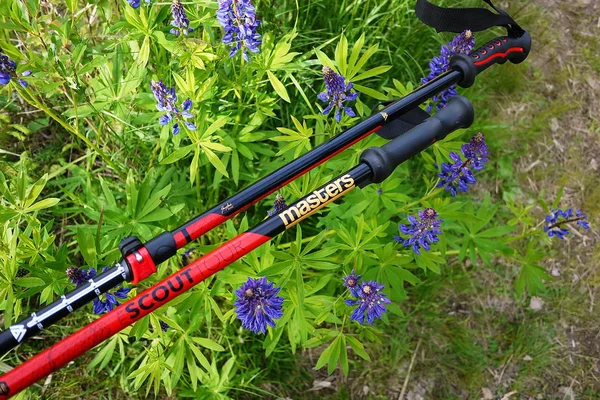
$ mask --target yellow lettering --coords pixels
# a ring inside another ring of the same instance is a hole
[[[325,189],[326,192],[329,197],[333,197],[338,194],[338,189],[336,184],[334,183],[330,183],[332,184],[327,185]]]
[[[345,188],[348,189],[354,186],[354,179],[348,174],[344,176],[340,179],[340,180],[345,183]]]

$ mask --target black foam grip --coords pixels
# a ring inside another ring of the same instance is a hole
[[[474,117],[473,107],[469,100],[461,96],[456,96],[441,110],[429,119],[381,147],[372,147],[364,151],[360,160],[368,165],[373,173],[371,179],[364,184],[379,183],[386,179],[394,170],[400,164],[427,148],[434,142],[442,139],[455,130],[468,127],[472,124]]]

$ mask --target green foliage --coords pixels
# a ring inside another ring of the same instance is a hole
[[[66,8],[55,2],[0,0],[0,48],[19,64],[18,69],[32,69],[28,89],[13,82],[0,88],[0,225],[0,306],[6,327],[73,288],[64,272],[70,265],[99,269],[119,260],[118,241],[133,234],[144,241],[177,226],[360,121],[346,116],[339,122],[321,113],[323,105],[315,96],[322,90],[321,67],[325,65],[344,75],[361,95],[353,106],[359,117],[367,117],[378,102],[406,95],[418,85],[424,67],[442,40],[433,32],[418,26],[407,1],[333,2],[280,2],[277,7],[257,0],[263,45],[246,63],[240,56],[230,59],[215,18],[216,1],[184,3],[195,31],[186,38],[169,34],[170,10],[165,2],[133,9],[124,1],[66,2]],[[338,366],[345,376],[359,363],[370,362],[368,342],[379,343],[397,319],[410,319],[403,306],[408,290],[465,263],[487,271],[498,263],[518,263],[520,272],[514,279],[517,297],[541,291],[548,276],[538,264],[548,243],[531,214],[532,207],[472,193],[453,198],[437,187],[437,167],[476,131],[459,131],[401,167],[384,184],[353,191],[339,202],[240,260],[99,346],[88,366],[91,375],[109,373],[127,393],[140,397],[173,395],[199,399],[239,398],[241,392],[253,394],[269,392],[261,382],[280,368],[287,368],[300,349],[319,349],[314,368],[333,373]],[[242,331],[233,311],[234,291],[249,276],[266,276],[282,288],[284,315],[263,339]],[[374,326],[362,326],[351,320],[341,279],[352,270],[385,285],[391,312]],[[434,207],[444,221],[441,241],[419,256],[395,241],[399,224],[425,207]],[[149,82],[160,79],[177,90],[180,101],[191,98],[196,131],[184,129],[174,137],[169,126],[160,126]],[[280,190],[289,201],[309,192],[357,162],[361,151],[384,140],[372,136]],[[270,199],[204,236],[193,247],[201,254],[265,219]],[[466,354],[463,361],[479,367],[483,363],[465,332],[450,344]],[[139,292],[182,266],[175,257],[162,265],[158,274],[138,287]],[[91,308],[86,308],[60,325],[69,333],[91,320]],[[39,344],[26,343],[17,351],[37,351]],[[481,183],[492,177],[484,172],[476,177]],[[160,320],[171,326],[167,333],[160,330]]]

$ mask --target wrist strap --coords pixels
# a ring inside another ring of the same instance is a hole
[[[497,14],[486,8],[450,8],[437,6],[426,0],[417,0],[415,11],[418,18],[424,23],[432,27],[438,32],[451,32],[458,33],[468,30],[475,32],[483,31],[493,27],[499,26],[506,27],[509,33],[520,37],[524,31],[514,20],[508,13],[494,6],[491,0],[482,0],[497,12]]]

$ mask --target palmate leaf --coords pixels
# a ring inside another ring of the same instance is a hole
[[[370,357],[366,352],[362,343],[352,336],[344,333],[332,330],[322,330],[319,334],[307,347],[313,347],[333,338],[333,341],[324,350],[321,354],[315,366],[316,370],[323,368],[326,364],[328,367],[328,374],[332,374],[339,363],[342,372],[346,377],[349,372],[348,347],[350,347],[357,355],[370,362]]]
[[[308,127],[305,120],[301,123],[292,115],[292,120],[297,130],[293,130],[285,127],[278,127],[277,130],[285,135],[281,136],[276,136],[271,138],[272,141],[290,142],[277,152],[277,156],[284,154],[288,151],[295,148],[294,157],[297,157],[304,152],[311,149],[311,138],[313,135],[313,128]]]
[[[544,289],[544,280],[550,280],[551,278],[544,268],[536,264],[544,258],[544,253],[536,249],[534,240],[533,238],[529,241],[526,253],[523,257],[516,258],[521,262],[521,271],[515,282],[515,288],[516,294],[520,297],[524,292],[533,295]]]
[[[449,205],[442,200],[438,200],[434,201],[434,207],[439,213],[442,219],[456,219],[456,226],[459,232],[463,233],[462,244],[460,240],[456,243],[461,243],[458,256],[461,262],[469,255],[472,263],[476,264],[478,255],[487,265],[491,265],[491,257],[503,254],[511,254],[511,249],[506,244],[509,240],[508,234],[515,230],[514,226],[503,225],[485,229],[485,228],[495,217],[498,210],[498,206],[493,206],[489,194],[488,194],[478,209],[475,211],[472,203],[467,203],[465,209],[465,213],[452,210],[445,210]],[[452,246],[457,247],[452,243],[448,243]]]
[[[543,280],[550,280],[551,278],[543,267],[533,264],[523,263],[521,266],[521,271],[515,282],[515,289],[517,296],[521,296],[525,291],[531,295],[535,295],[544,288]]]

